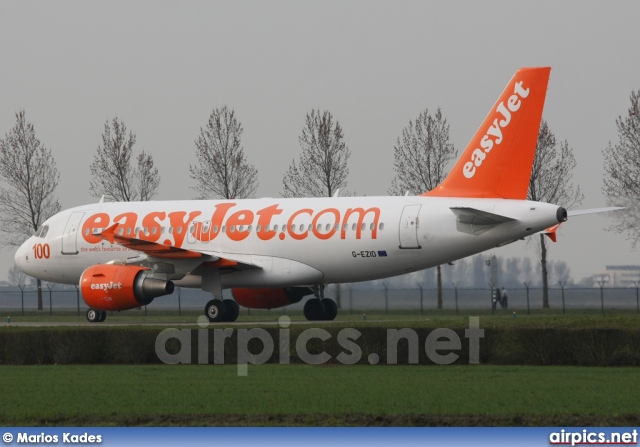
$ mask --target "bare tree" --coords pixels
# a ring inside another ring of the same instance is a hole
[[[431,116],[427,109],[420,113],[415,122],[410,121],[408,126],[402,130],[402,141],[399,137],[394,148],[394,169],[396,175],[389,190],[390,195],[401,195],[408,191],[415,193],[421,193],[431,190],[443,181],[448,173],[448,164],[457,158],[457,151],[449,140],[449,126],[439,107],[435,116]],[[441,266],[437,266],[436,274],[437,280],[438,309],[442,309],[442,277]]]
[[[571,180],[576,163],[573,153],[566,140],[558,144],[555,136],[544,119],[542,120],[538,137],[537,144],[527,197],[530,200],[557,204],[569,208],[581,202],[584,196],[580,191],[579,186],[574,186]],[[544,234],[539,234],[539,251],[543,290],[543,308],[549,308],[547,259],[548,251]]]
[[[349,171],[347,165],[350,155],[350,151],[343,140],[343,131],[338,121],[334,122],[332,114],[328,111],[321,112],[314,109],[306,117],[305,125],[299,138],[299,142],[302,150],[298,164],[293,160],[283,178],[283,197],[331,197],[340,189],[346,188]]]
[[[254,166],[248,163],[241,142],[243,127],[237,119],[233,110],[224,106],[213,110],[205,128],[201,128],[199,137],[195,142],[198,161],[197,165],[189,167],[191,179],[196,180],[196,186],[191,188],[198,192],[198,199],[222,198],[227,199],[239,199],[253,197],[258,186],[257,171]]]
[[[449,140],[449,126],[439,107],[435,116],[431,116],[427,109],[420,113],[415,122],[410,121],[408,126],[402,130],[402,141],[399,137],[394,148],[394,169],[396,175],[388,192],[392,195],[402,195],[407,191],[418,193],[430,191],[444,180],[449,171],[448,164],[457,158],[457,151]]]
[[[628,111],[628,116],[624,118],[620,115],[616,120],[619,142],[613,146],[610,141],[607,148],[604,152],[605,160],[604,166],[606,175],[604,179],[603,191],[611,201],[626,207],[623,211],[617,213],[617,223],[610,228],[617,232],[626,232],[635,249],[640,239],[640,90],[632,91],[630,96],[631,106]]]
[[[142,151],[137,158],[137,173],[136,177],[137,181],[137,191],[139,191],[139,200],[144,201],[152,200],[157,193],[160,181],[160,178],[158,173],[158,169],[154,167],[152,156],[144,151]]]
[[[331,197],[341,189],[345,192],[349,172],[347,164],[350,157],[350,151],[343,139],[344,137],[339,121],[334,121],[333,116],[330,112],[325,110],[321,114],[319,110],[312,109],[311,113],[306,115],[305,126],[298,140],[302,150],[298,164],[293,160],[283,178],[283,197]],[[336,283],[336,301],[338,308],[341,308],[341,285]]]
[[[158,169],[154,168],[152,156],[142,151],[137,158],[137,166],[132,166],[131,161],[133,154],[133,146],[136,141],[136,136],[130,130],[128,136],[126,125],[116,117],[110,122],[106,121],[102,138],[102,146],[98,146],[94,161],[90,167],[92,178],[90,182],[90,193],[95,197],[104,196],[113,201],[127,201],[151,200],[157,193],[160,181]]]
[[[23,287],[31,283],[31,277],[27,275],[23,272],[14,264],[9,268],[7,277],[9,284],[16,286]]]
[[[34,233],[45,220],[59,211],[60,206],[54,192],[59,182],[59,174],[50,150],[46,149],[37,138],[33,125],[26,120],[24,110],[16,113],[16,124],[0,142],[0,227],[3,231],[2,246],[18,246]],[[38,279],[38,310],[42,310],[41,283]]]

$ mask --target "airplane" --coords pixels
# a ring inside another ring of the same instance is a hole
[[[46,220],[36,234],[28,239],[15,253],[15,263],[24,273],[43,280],[80,286],[90,323],[105,321],[107,311],[122,311],[146,305],[161,296],[171,294],[175,286],[201,289],[212,294],[203,311],[210,322],[229,322],[237,320],[240,307],[272,309],[300,302],[305,296],[314,295],[304,304],[304,315],[309,321],[334,320],[338,311],[335,301],[324,296],[324,285],[381,279],[433,267],[545,232],[555,241],[557,227],[571,215],[561,206],[526,199],[551,67],[519,68],[446,178],[434,189],[416,196],[281,198],[93,203],[63,211]],[[233,299],[223,299],[222,290],[231,288]],[[611,210],[581,210],[578,214]]]

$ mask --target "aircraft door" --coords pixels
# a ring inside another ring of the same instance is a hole
[[[75,212],[70,215],[63,232],[62,241],[62,254],[67,255],[78,254],[77,245],[77,236],[80,222],[85,213],[83,212]]]
[[[419,212],[422,205],[416,204],[406,205],[403,210],[400,221],[399,236],[399,248],[404,249],[417,249],[421,248],[418,242],[417,231],[419,224]]]

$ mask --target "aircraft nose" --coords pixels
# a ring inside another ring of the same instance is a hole
[[[17,267],[22,271],[26,273],[26,270],[30,260],[29,256],[30,254],[29,250],[30,238],[20,246],[16,252],[14,257],[14,261]]]

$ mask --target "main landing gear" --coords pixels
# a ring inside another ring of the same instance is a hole
[[[228,299],[221,300],[219,299],[213,299],[208,302],[205,307],[205,314],[210,322],[232,322],[236,321],[239,315],[239,306],[234,300]]]
[[[93,323],[100,322],[104,322],[107,316],[106,311],[95,310],[93,309],[88,309],[86,313],[86,317],[89,322]]]
[[[310,321],[330,321],[334,320],[338,312],[337,304],[332,299],[324,298],[324,286],[322,285],[314,287],[314,293],[315,297],[308,300],[304,306],[304,314],[306,319]]]
[[[219,268],[205,270],[202,275],[202,290],[206,291],[212,294],[214,299],[207,302],[204,311],[205,315],[210,322],[232,322],[236,321],[239,315],[239,307],[235,300],[227,299],[222,299],[223,294]]]

